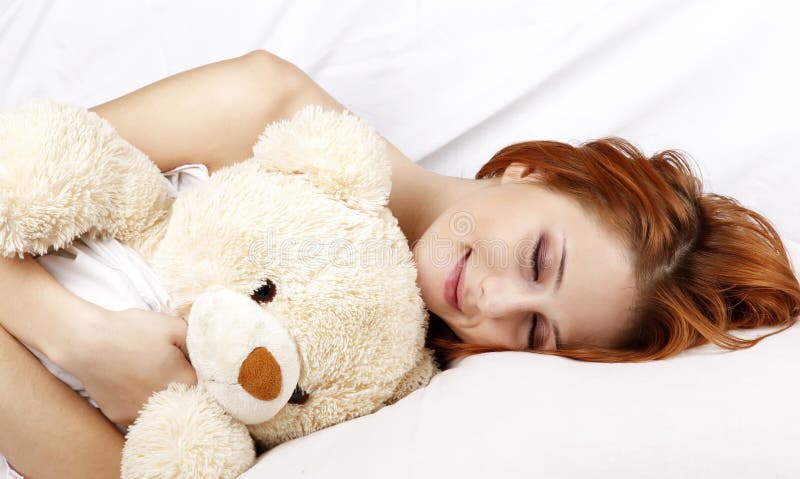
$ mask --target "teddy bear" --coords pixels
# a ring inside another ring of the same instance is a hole
[[[238,476],[254,463],[257,452],[347,420],[375,412],[426,385],[439,370],[431,351],[424,346],[428,317],[416,281],[416,267],[405,236],[388,208],[391,170],[383,138],[352,113],[308,105],[290,117],[267,125],[254,146],[252,157],[213,172],[205,183],[172,196],[167,193],[167,181],[153,162],[119,135],[108,121],[80,106],[39,99],[0,115],[0,254],[8,257],[62,250],[78,238],[114,238],[134,249],[157,275],[169,295],[175,313],[187,321],[187,351],[198,378],[197,386],[174,384],[152,395],[127,433],[121,466],[122,478],[225,478]]]

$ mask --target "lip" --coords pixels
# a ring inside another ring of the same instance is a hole
[[[460,305],[463,298],[463,288],[462,279],[464,266],[471,252],[471,247],[457,263],[449,274],[445,282],[444,289],[444,296],[447,303],[457,310],[462,311]]]

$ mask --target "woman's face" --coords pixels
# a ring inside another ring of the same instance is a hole
[[[462,341],[473,344],[521,349],[532,347],[546,349],[581,344],[599,347],[615,347],[624,339],[631,320],[629,311],[634,299],[635,285],[632,266],[622,242],[615,237],[576,201],[561,193],[549,190],[527,175],[529,169],[514,163],[507,168],[500,182],[477,190],[461,198],[437,218],[412,247],[418,270],[418,282],[426,307],[444,320]],[[536,262],[530,260],[536,252]]]

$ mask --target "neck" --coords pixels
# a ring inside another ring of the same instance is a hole
[[[437,218],[460,198],[480,188],[494,185],[500,182],[498,178],[476,180],[448,176],[433,172],[411,162],[400,176],[393,173],[393,184],[390,197],[389,208],[398,220],[401,229],[412,247]],[[401,181],[395,179],[400,177]]]

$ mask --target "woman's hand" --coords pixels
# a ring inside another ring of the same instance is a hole
[[[136,309],[110,311],[98,308],[97,313],[87,320],[86,325],[75,332],[69,354],[57,362],[81,381],[90,397],[95,400],[104,414],[114,422],[129,426],[134,421],[143,405],[153,393],[165,389],[172,381],[193,385],[197,382],[195,372],[188,360],[185,347],[186,324],[181,318],[160,313]]]

